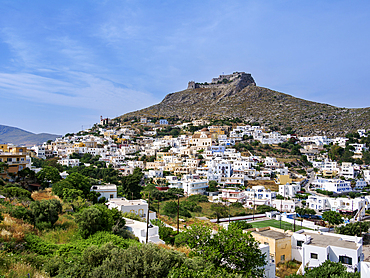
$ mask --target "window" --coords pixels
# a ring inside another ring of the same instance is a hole
[[[318,254],[314,253],[311,253],[310,256],[311,259],[318,259]]]
[[[297,246],[300,247],[302,247],[303,241],[298,240],[297,242]]]
[[[352,265],[352,259],[351,257],[343,256],[339,256],[339,262],[343,263],[344,264]]]
[[[285,255],[281,255],[281,261],[285,261]]]
[[[113,198],[113,194],[110,194],[110,198]]]

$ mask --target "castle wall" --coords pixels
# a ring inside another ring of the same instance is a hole
[[[239,88],[243,88],[251,84],[255,85],[255,81],[251,75],[244,72],[235,72],[235,73],[227,75],[221,75],[217,78],[213,78],[211,83],[207,84],[203,84],[195,83],[195,81],[190,81],[188,84],[188,89],[205,88],[224,88],[228,86],[228,84],[235,81],[239,81],[237,85]],[[228,80],[229,83],[226,84],[218,82],[223,82],[224,79]]]

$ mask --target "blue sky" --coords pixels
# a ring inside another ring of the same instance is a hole
[[[364,1],[208,1],[122,1],[19,1],[0,0],[0,97],[1,101],[0,124],[19,127],[36,133],[43,132],[63,134],[89,127],[99,120],[100,115],[112,118],[160,102],[167,93],[185,89],[188,81],[193,80],[200,82],[209,81],[220,74],[244,71],[252,74],[258,85],[313,101],[328,103],[340,107],[370,107],[370,53],[370,1]]]

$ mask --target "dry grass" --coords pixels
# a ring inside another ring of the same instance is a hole
[[[4,241],[8,241],[13,240],[16,242],[22,242],[26,233],[32,232],[36,232],[36,229],[31,225],[26,223],[22,220],[11,217],[10,215],[5,213],[4,216],[4,220],[0,225],[0,238]]]
[[[46,273],[40,271],[34,267],[30,264],[25,262],[22,262],[22,260],[15,256],[11,253],[0,252],[0,273],[4,276],[0,276],[3,277],[12,278],[27,277],[27,274],[30,274],[30,277],[37,278],[47,278],[51,277]]]
[[[57,196],[52,193],[51,188],[45,188],[47,189],[36,191],[34,191],[31,196],[34,200],[45,200],[56,199],[62,202],[62,200]]]
[[[210,227],[211,229],[216,230],[216,231],[222,227],[218,225],[218,224],[210,222],[209,220],[200,220],[196,218],[188,218],[183,220],[186,220],[184,221],[180,221],[179,224],[179,228],[180,230],[184,229],[189,226],[195,224],[201,224],[204,226]],[[163,215],[158,215],[157,217],[162,221],[171,226],[175,228],[177,228],[177,218],[171,218],[167,216]],[[181,220],[181,215],[180,218]]]
[[[158,244],[159,247],[169,250],[173,250],[183,253],[187,256],[188,256],[191,250],[187,247],[183,246],[181,247],[177,247],[164,244],[160,244],[162,243]]]
[[[248,180],[248,183],[247,188],[252,188],[252,186],[258,186],[262,185],[267,189],[271,190],[272,191],[279,191],[279,185],[274,182],[276,181],[266,180]]]
[[[68,243],[72,241],[77,237],[78,237],[77,233],[78,227],[76,223],[73,220],[72,216],[71,216],[64,214],[65,215],[60,215],[58,220],[54,225],[54,229],[44,233],[40,237],[45,240],[49,242],[57,244],[61,244]]]
[[[279,277],[283,278],[292,274],[298,273],[297,272],[301,264],[300,262],[294,261],[290,261],[283,263],[279,263],[276,268],[276,276]]]

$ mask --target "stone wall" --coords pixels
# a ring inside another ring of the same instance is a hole
[[[229,84],[233,84],[235,85],[240,89],[241,89],[251,84],[256,85],[255,81],[251,75],[244,72],[234,72],[233,74],[225,75],[221,75],[217,78],[213,78],[211,83],[204,83],[200,84],[193,81],[188,82],[188,88],[186,89],[207,88],[224,88],[228,86]],[[224,82],[227,81],[227,83]]]

